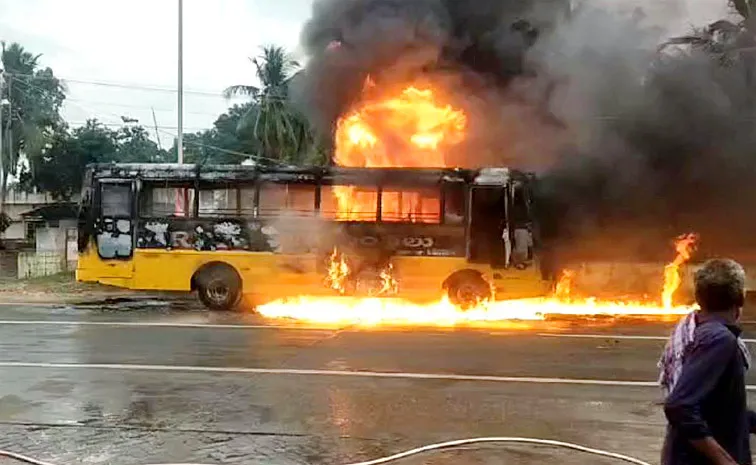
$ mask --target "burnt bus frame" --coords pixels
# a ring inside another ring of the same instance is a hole
[[[199,191],[220,184],[234,184],[237,198],[237,218],[259,218],[260,189],[265,183],[288,184],[307,184],[315,186],[314,213],[320,212],[322,201],[322,186],[333,185],[350,185],[375,187],[377,191],[376,221],[343,223],[365,223],[394,225],[462,227],[464,231],[466,255],[469,255],[471,204],[472,190],[477,187],[473,182],[478,171],[470,169],[386,168],[299,168],[289,167],[283,168],[255,167],[235,165],[211,165],[205,166],[165,164],[96,164],[88,166],[85,179],[92,184],[83,186],[82,193],[89,189],[93,195],[87,196],[92,206],[87,210],[83,202],[80,211],[88,217],[80,222],[92,232],[85,232],[89,240],[97,240],[92,227],[101,214],[101,184],[111,182],[132,182],[132,220],[141,220],[141,197],[145,184],[150,185],[157,183],[169,186],[195,188],[192,209],[192,218],[199,218]],[[387,187],[415,187],[437,187],[440,191],[440,223],[383,222],[381,213],[383,189]],[[445,214],[449,187],[461,184],[465,187],[463,224],[454,226],[446,224]],[[532,175],[512,170],[507,183],[499,186],[507,192],[507,199],[511,197],[511,186],[516,179],[531,189]],[[253,215],[241,215],[241,188],[254,187]],[[526,188],[529,198],[529,212],[532,216],[532,193]],[[132,245],[135,249],[135,232],[132,232]]]

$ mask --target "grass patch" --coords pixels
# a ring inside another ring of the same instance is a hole
[[[66,272],[48,276],[24,279],[18,279],[6,278],[0,279],[0,292],[41,293],[78,293],[85,292],[114,290],[115,288],[94,283],[83,283],[75,281],[75,274],[72,272]]]

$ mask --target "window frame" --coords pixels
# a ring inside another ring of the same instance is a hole
[[[380,206],[378,220],[379,223],[392,224],[397,224],[426,225],[430,226],[443,224],[445,210],[443,209],[444,201],[443,185],[439,184],[434,185],[422,184],[411,186],[405,184],[401,185],[385,184],[380,186],[378,202]],[[383,215],[384,205],[384,195],[386,192],[403,194],[410,193],[420,194],[420,199],[431,199],[437,202],[439,210],[435,212],[435,218],[431,221],[426,221],[422,216],[419,220],[413,221],[407,221],[401,218],[399,221],[389,220],[385,220]],[[435,197],[421,195],[427,192],[435,193]]]
[[[318,185],[318,202],[316,213],[318,218],[339,223],[381,223],[382,186],[378,184],[358,183],[326,182]],[[323,188],[327,188],[331,189],[335,187],[348,187],[370,189],[374,190],[376,198],[375,213],[375,219],[369,220],[360,219],[358,220],[340,220],[336,218],[337,211],[332,215],[324,216],[322,207],[325,196],[323,194]]]
[[[287,212],[291,212],[290,207],[290,201],[291,197],[290,190],[291,186],[308,188],[312,190],[312,203],[311,210],[307,212],[294,211],[293,216],[297,218],[315,218],[319,216],[320,198],[320,186],[316,183],[275,181],[266,179],[256,183],[255,202],[255,218],[268,218],[286,215]],[[285,193],[283,207],[266,209],[263,212],[263,202],[265,202],[265,186],[279,186],[283,187]]]
[[[226,182],[219,182],[217,183],[202,183],[195,187],[196,192],[197,206],[195,218],[206,219],[231,218],[242,218],[241,203],[241,190],[245,185],[240,183]],[[224,210],[220,213],[203,213],[202,208],[202,196],[203,192],[214,192],[217,191],[226,191],[230,194],[229,199],[233,199],[234,207],[229,209],[228,211]]]
[[[185,220],[198,219],[199,199],[199,190],[197,184],[192,182],[158,181],[149,180],[147,181],[141,181],[137,199],[136,208],[137,212],[136,219],[152,219],[165,218]],[[147,215],[145,205],[148,190],[155,189],[187,189],[194,192],[186,206],[186,214],[183,216],[169,215]]]
[[[135,209],[137,202],[135,202],[137,196],[135,194],[134,181],[125,179],[107,179],[105,180],[99,180],[98,184],[97,193],[96,211],[99,218],[127,218],[126,214],[118,215],[106,215],[103,209],[103,203],[105,188],[111,186],[119,186],[128,187],[129,191],[129,196],[128,219],[135,219]]]

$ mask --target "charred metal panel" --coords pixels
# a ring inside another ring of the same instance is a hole
[[[460,227],[411,224],[381,224],[356,223],[352,224],[343,224],[339,235],[335,236],[341,248],[350,250],[354,253],[360,253],[378,249],[388,256],[465,257],[465,241],[464,228]]]
[[[242,250],[257,252],[272,252],[278,249],[278,239],[272,230],[259,221],[247,221],[240,219],[197,219],[175,218],[153,218],[140,220],[137,229],[137,248],[150,249],[170,249],[208,251]]]

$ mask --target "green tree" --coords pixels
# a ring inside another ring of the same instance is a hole
[[[28,188],[33,187],[48,192],[56,199],[69,199],[80,190],[86,165],[93,163],[146,163],[163,162],[168,159],[168,152],[159,149],[156,143],[149,138],[146,130],[140,126],[131,126],[112,130],[95,120],[88,120],[85,125],[71,130],[65,127],[60,127],[53,134],[37,160],[34,172],[22,173],[21,184]]]
[[[189,163],[210,164],[239,164],[246,160],[255,156],[259,150],[259,146],[254,136],[252,127],[248,124],[248,115],[256,113],[256,102],[250,102],[240,105],[234,105],[216,119],[212,128],[207,130],[184,135],[184,149],[185,161]],[[168,157],[172,160],[176,160],[176,148],[175,143]]]
[[[1,59],[4,72],[4,84],[0,93],[0,100],[7,99],[9,104],[3,107],[3,139],[2,158],[4,170],[0,184],[0,213],[5,203],[8,175],[18,175],[19,158],[22,153],[28,158],[32,175],[42,156],[43,151],[56,131],[62,124],[59,111],[65,97],[65,88],[50,68],[41,68],[39,64],[40,55],[34,55],[16,43],[7,44],[3,42]]]
[[[703,28],[697,28],[689,35],[674,38],[665,43],[662,48],[674,45],[686,45],[696,50],[702,51],[710,55],[725,65],[730,65],[742,59],[753,60],[756,44],[756,0],[730,0],[729,3],[740,17],[735,20],[724,19],[714,22]]]
[[[168,161],[168,152],[159,148],[156,142],[149,138],[149,133],[143,126],[125,126],[117,130],[113,135],[116,143],[117,149],[114,161],[121,163],[162,163]]]
[[[248,95],[256,105],[250,106],[241,123],[243,127],[251,127],[253,136],[259,145],[260,155],[268,159],[289,163],[300,163],[312,145],[313,139],[309,126],[305,118],[289,101],[289,83],[301,66],[282,46],[264,46],[259,57],[251,59],[256,69],[256,77],[261,86],[238,85],[227,88],[224,94],[228,97],[236,95]]]

